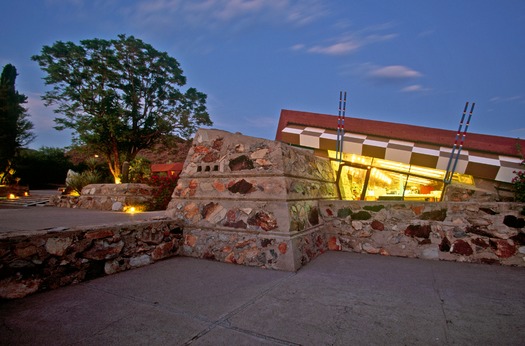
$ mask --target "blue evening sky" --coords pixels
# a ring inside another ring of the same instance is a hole
[[[57,41],[74,41],[94,38],[113,39],[119,34],[132,35],[175,58],[180,62],[189,86],[195,87],[208,95],[208,108],[215,128],[274,140],[281,108],[337,115],[339,91],[348,91],[347,116],[456,130],[465,102],[477,102],[468,132],[525,138],[525,0],[360,0],[143,0],[7,0],[0,3],[1,20],[0,68],[11,62],[18,69],[17,90],[29,97],[29,111],[37,136],[31,147],[63,147],[70,144],[70,134],[53,130],[55,114],[41,102],[40,97],[47,89],[42,80],[44,74],[30,57],[39,53],[43,45],[51,45]]]

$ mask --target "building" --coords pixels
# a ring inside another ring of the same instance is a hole
[[[177,177],[179,176],[183,168],[184,163],[182,162],[175,162],[177,163],[157,164],[152,164],[151,167],[151,171],[152,175],[162,176]]]
[[[525,141],[513,138],[471,133],[467,133],[461,151],[458,143],[454,154],[460,153],[456,166],[451,158],[457,134],[455,131],[349,117],[345,117],[341,157],[337,154],[338,142],[338,116],[289,110],[282,110],[275,139],[296,146],[313,149],[317,155],[332,159],[332,166],[336,173],[340,198],[346,200],[420,200],[427,201],[480,199],[497,200],[511,199],[513,195],[511,182],[515,175],[514,171],[522,169],[520,149],[525,147]]]

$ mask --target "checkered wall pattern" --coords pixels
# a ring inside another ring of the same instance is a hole
[[[420,143],[416,143],[347,132],[344,135],[343,152],[371,157],[442,170],[446,170],[452,148]],[[470,151],[462,149],[455,172],[480,178],[510,183],[515,176],[514,171],[522,169],[520,158]],[[282,131],[282,142],[322,150],[336,150],[337,135],[335,131],[320,128],[289,124]]]

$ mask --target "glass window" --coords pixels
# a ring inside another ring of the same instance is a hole
[[[444,179],[445,175],[445,171],[441,170],[423,167],[417,166],[412,165],[409,172],[415,175],[417,175],[435,179],[442,180]]]
[[[371,165],[372,163],[373,158],[354,154],[348,153],[343,153],[342,157],[342,161],[353,164],[362,165]],[[328,150],[328,156],[332,159],[336,159],[336,155],[337,153],[336,151]]]
[[[404,163],[387,160],[379,159],[375,158],[373,162],[373,166],[379,168],[400,172],[406,172],[408,173],[410,169],[410,165]]]
[[[343,166],[337,161],[333,160],[332,165],[335,172],[339,172],[338,181],[342,200],[359,200],[365,191],[364,196],[365,200],[407,200],[430,201],[439,201],[445,185],[443,181],[446,171],[386,160],[345,153],[343,153]],[[474,185],[473,176],[455,173],[453,177],[453,183],[458,183]],[[328,151],[329,157],[335,158],[336,151]]]
[[[439,201],[441,197],[441,193],[443,189],[444,183],[441,181],[411,175],[408,178],[404,195],[404,200],[433,201],[431,202]]]
[[[348,166],[344,165],[346,166],[341,167],[341,173],[339,179],[339,187],[341,194],[341,199],[346,200],[359,200],[361,196],[364,186],[367,170],[365,169]]]
[[[371,168],[370,177],[366,193],[366,200],[403,200],[403,192],[407,178],[406,174],[388,171],[375,168]]]

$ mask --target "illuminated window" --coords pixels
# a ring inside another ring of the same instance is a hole
[[[354,167],[345,165],[341,167],[340,177],[338,182],[341,195],[341,199],[346,200],[360,200],[362,194],[367,172],[367,169],[359,168]]]
[[[407,179],[407,175],[402,173],[387,171],[375,168],[371,168],[370,177],[366,193],[366,200],[403,200],[403,193]]]
[[[445,171],[398,162],[344,153],[342,163],[332,160],[332,165],[337,175],[337,181],[341,199],[346,200],[357,200],[362,199],[374,201],[379,200],[403,200],[426,201],[439,201],[445,185],[443,181],[445,175]],[[474,185],[473,176],[455,173],[452,180],[452,184],[463,184]],[[328,157],[335,159],[335,151],[328,151]]]

